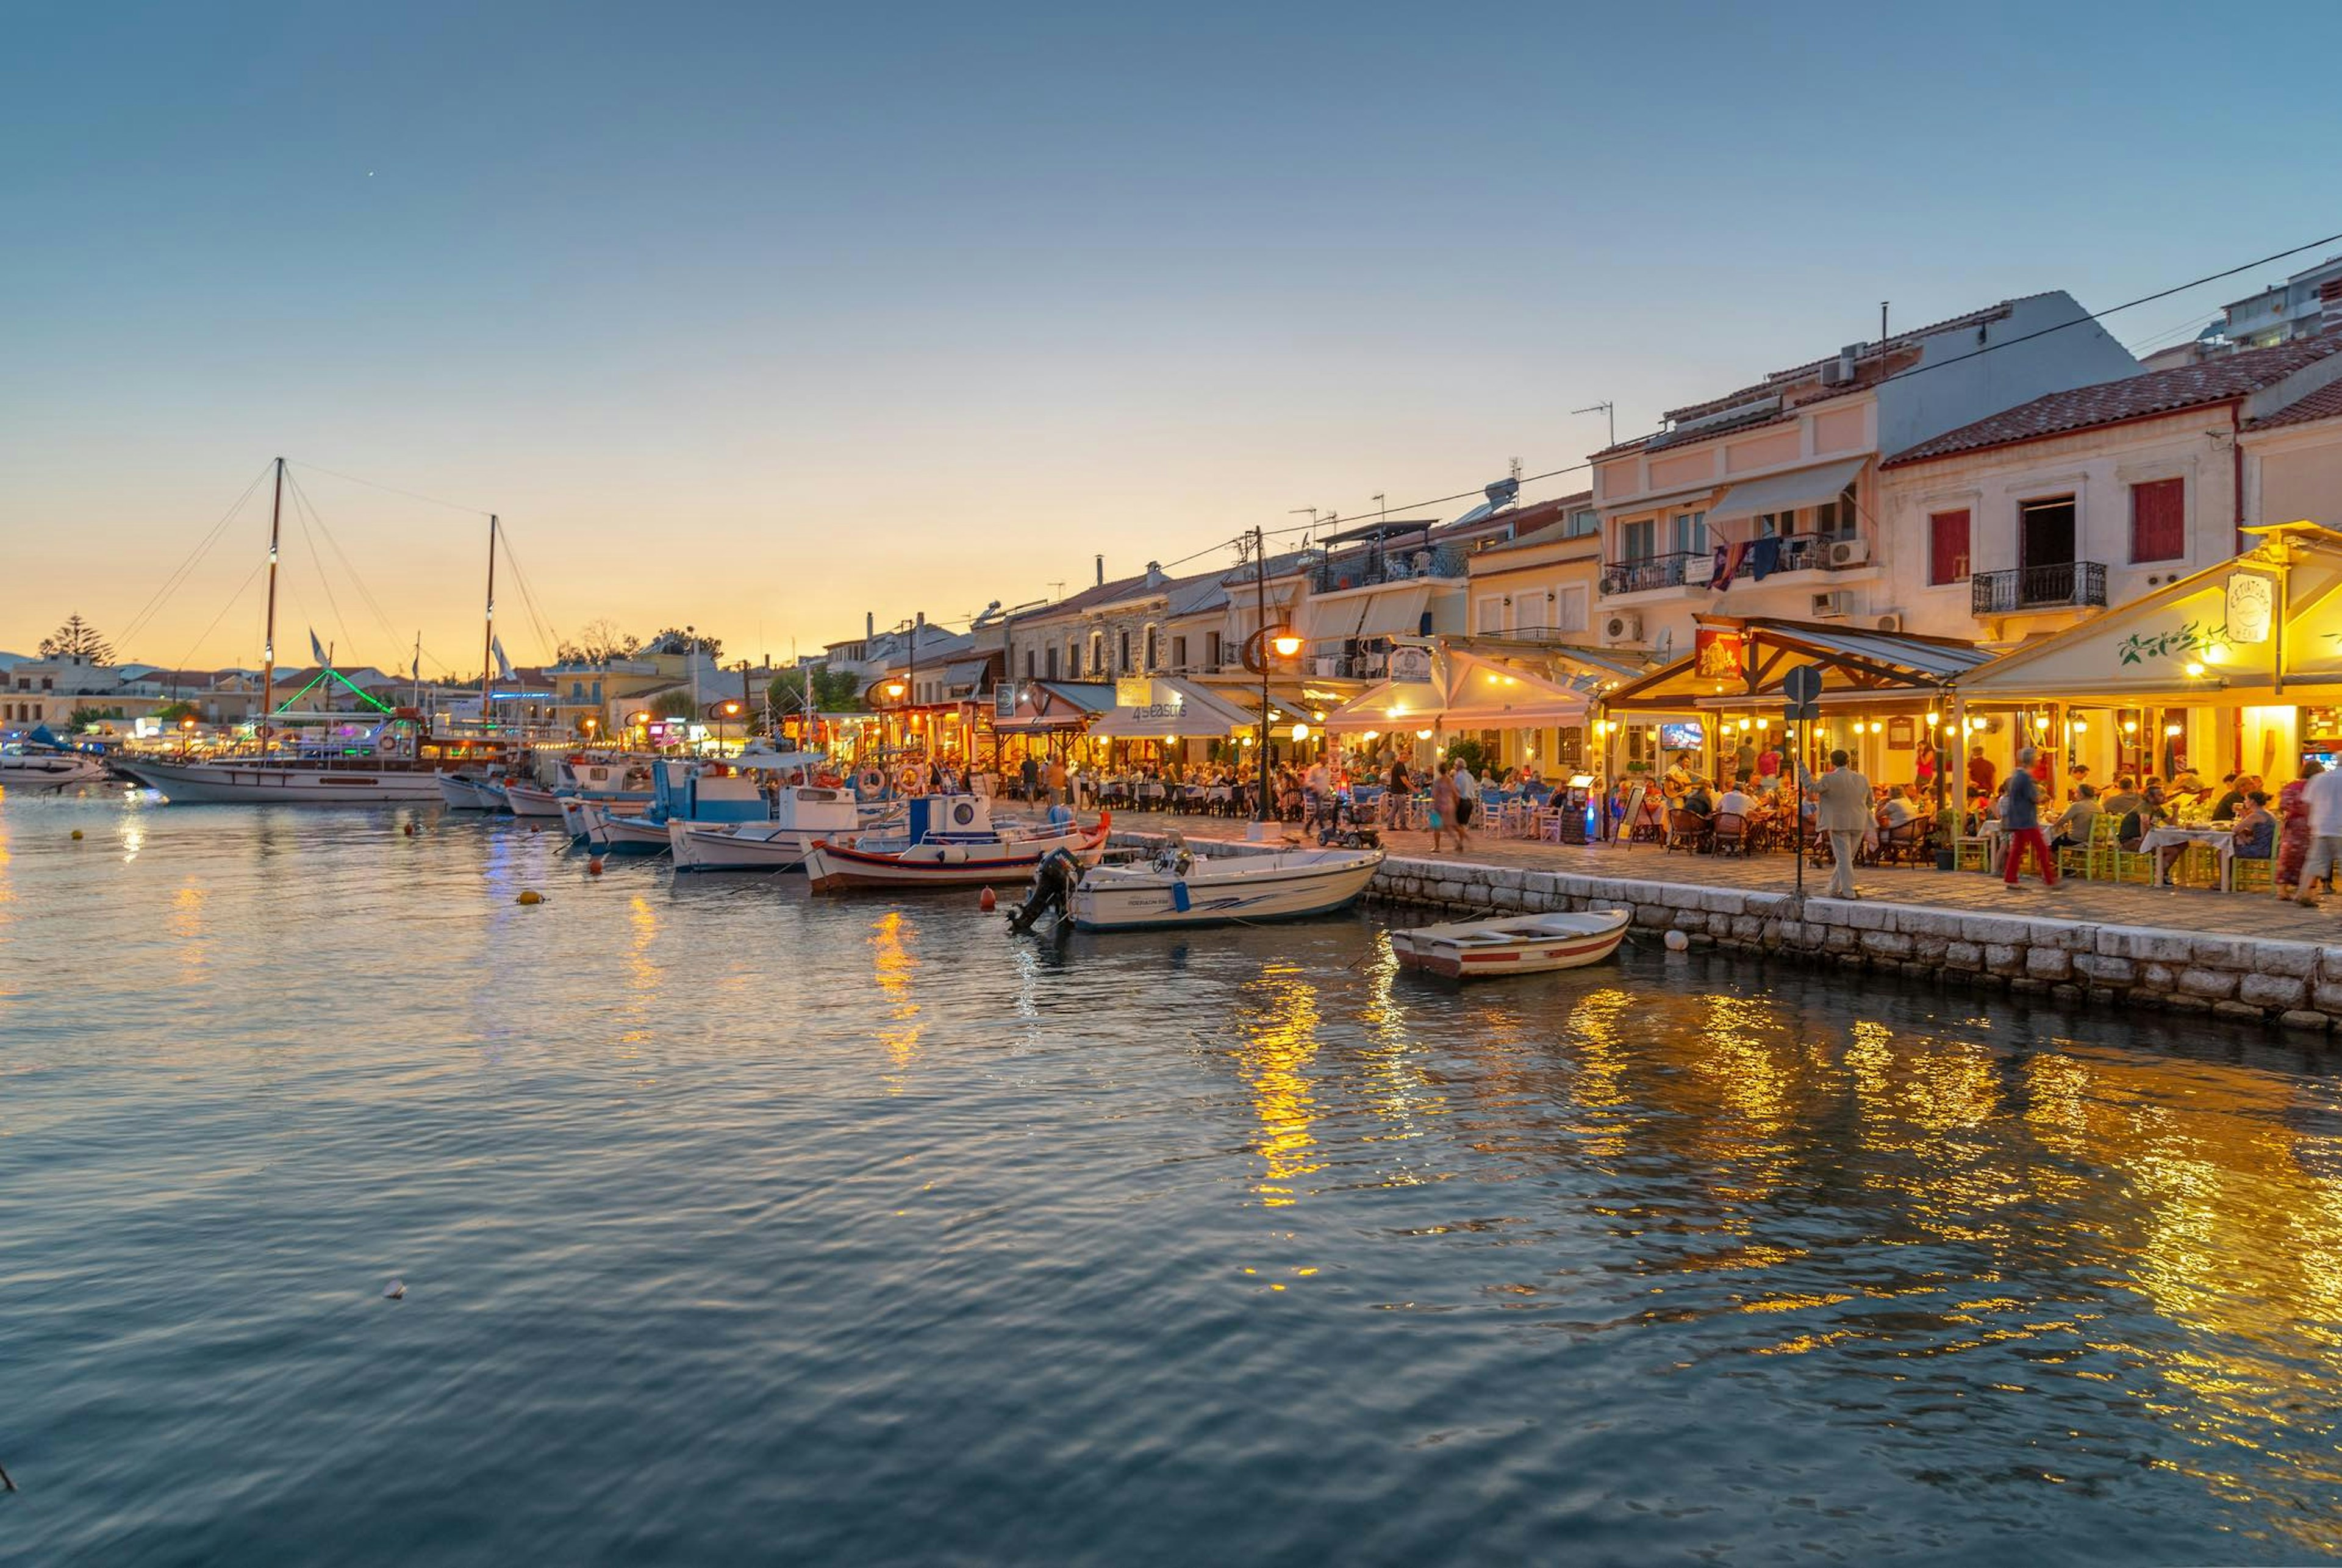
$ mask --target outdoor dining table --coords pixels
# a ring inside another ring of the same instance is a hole
[[[2235,843],[2232,828],[2219,825],[2196,826],[2165,825],[2149,830],[2140,841],[2140,852],[2152,855],[2152,884],[2157,887],[2169,887],[2167,870],[2158,851],[2167,848],[2182,848],[2198,844],[2214,849],[2217,856],[2219,887],[2223,892],[2233,890]]]

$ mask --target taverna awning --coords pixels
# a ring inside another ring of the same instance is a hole
[[[2342,534],[2307,521],[2247,527],[2255,547],[2094,619],[2017,647],[1954,682],[1961,700],[1971,704],[2062,702],[2081,704],[2235,706],[2342,702]]]
[[[1180,679],[1157,676],[1151,679],[1148,703],[1116,705],[1092,724],[1087,733],[1094,738],[1136,739],[1226,736],[1252,727],[1256,717],[1202,686]]]
[[[1110,684],[1033,681],[1018,688],[1013,715],[994,720],[995,731],[1026,734],[1081,729],[1094,718],[1114,707],[1115,687]]]
[[[1782,683],[1790,670],[1810,664],[1821,673],[1823,706],[1895,706],[1931,701],[1957,678],[1987,663],[1992,655],[1970,643],[1841,624],[1756,617],[1701,617],[1693,653],[1608,694],[1605,711],[1676,713],[1783,703]]]
[[[1852,484],[1868,460],[1867,456],[1734,484],[1706,512],[1710,526],[1726,521],[1816,505],[1837,499],[1848,484]]]
[[[1430,728],[1446,731],[1543,727],[1583,724],[1589,698],[1542,675],[1458,649],[1447,648],[1420,665],[1427,680],[1388,679],[1377,684],[1327,716],[1324,726],[1332,733],[1355,734],[1395,729]]]

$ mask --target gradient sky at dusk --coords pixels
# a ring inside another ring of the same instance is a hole
[[[1602,421],[1570,410],[1615,398],[1623,436],[1661,412],[1876,333],[1879,299],[1908,325],[2014,295],[2065,287],[2094,309],[2342,228],[2326,165],[2338,119],[2330,92],[2284,89],[2294,65],[2335,57],[2337,13],[2292,8],[2246,45],[2199,6],[859,6],[223,5],[20,7],[0,61],[0,219],[9,289],[0,343],[0,649],[25,651],[73,610],[118,634],[273,454],[505,514],[542,609],[561,633],[606,614],[641,631],[688,621],[775,657],[920,610],[942,621],[1085,583],[1098,552],[1116,574],[1185,555],[1310,504],[1350,514],[1480,484],[1518,454],[1536,474],[1602,445]],[[300,482],[392,626],[457,669],[477,668],[480,524],[465,515],[310,472]],[[164,664],[257,660],[256,564],[266,513],[253,504],[124,654]],[[331,602],[299,543],[290,545],[281,652],[308,626],[384,665],[405,656],[338,571]],[[2312,255],[2115,318],[2126,344],[2171,337]],[[505,641],[517,660],[543,653],[507,594]]]

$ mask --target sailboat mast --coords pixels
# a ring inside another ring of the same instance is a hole
[[[264,696],[259,730],[265,745],[274,708],[275,640],[282,497],[284,485],[285,460],[280,456],[275,460],[275,489],[267,562],[266,616],[264,646]]]
[[[481,690],[481,720],[483,735],[487,732],[491,712],[492,683],[495,669],[494,650],[495,575],[497,516],[491,514],[486,582],[485,624],[484,632],[483,670]]]

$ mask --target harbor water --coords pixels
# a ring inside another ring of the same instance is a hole
[[[177,807],[104,793],[0,802],[0,1561],[36,1563],[985,1563],[1898,1562],[2299,1562],[2342,1543],[2342,1100],[2321,1053],[2198,1019],[2107,1016],[1636,945],[1606,967],[1463,990],[1396,974],[1376,913],[1285,927],[1018,942],[966,896],[809,900],[800,878],[676,878],[660,863],[615,862],[595,879],[552,832],[418,812]]]

